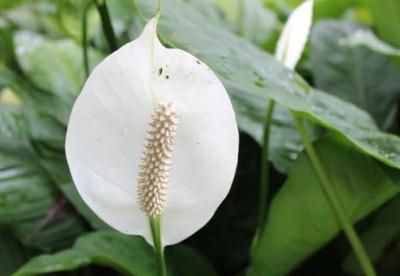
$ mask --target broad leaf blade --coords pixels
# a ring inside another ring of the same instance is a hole
[[[203,60],[215,71],[216,71],[228,90],[234,105],[240,127],[255,138],[261,133],[266,104],[269,96],[273,98],[282,105],[296,112],[301,116],[311,119],[315,122],[341,135],[356,146],[359,150],[368,154],[395,168],[400,168],[400,138],[385,134],[378,129],[369,115],[353,105],[339,99],[318,91],[313,90],[297,75],[276,62],[273,57],[257,48],[247,41],[242,39],[225,29],[209,23],[203,15],[197,12],[187,4],[179,0],[167,0],[164,6],[165,10],[160,19],[159,34],[168,45],[185,49]],[[142,7],[147,14],[151,15],[156,8],[147,1],[139,1]]]
[[[338,233],[340,229],[335,216],[320,186],[319,181],[307,156],[303,153],[291,170],[287,181],[272,201],[265,230],[261,233],[259,244],[254,253],[253,260],[249,275],[285,275],[313,253],[322,247]],[[347,146],[326,139],[315,143],[317,153],[332,182],[345,210],[348,217],[354,222],[362,218],[385,202],[397,192],[398,188],[381,168],[377,162]]]
[[[72,248],[57,253],[52,255],[42,255],[34,258],[17,271],[13,276],[32,275],[40,275],[46,273],[68,271],[93,264],[112,268],[123,274],[129,275],[152,276],[157,275],[157,270],[156,261],[153,249],[141,237],[124,235],[116,232],[104,232],[94,232],[80,237]],[[203,257],[193,250],[187,247],[181,246],[166,249],[168,265],[171,275],[175,276],[196,275],[216,275],[215,271]]]

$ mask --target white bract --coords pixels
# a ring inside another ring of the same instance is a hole
[[[166,49],[159,41],[156,34],[157,18],[150,21],[137,39],[125,45],[102,61],[94,70],[87,80],[81,93],[75,103],[70,118],[66,140],[66,154],[71,173],[78,192],[89,207],[109,225],[123,233],[141,235],[151,244],[152,239],[147,216],[161,215],[161,237],[164,245],[174,244],[190,236],[208,222],[230,189],[236,168],[238,151],[238,131],[233,109],[224,87],[207,65],[188,53],[178,49]]]
[[[275,56],[277,60],[290,69],[294,69],[298,62],[301,56],[303,51],[309,35],[312,22],[313,12],[313,0],[305,0],[300,6],[295,9],[289,17],[284,27],[280,37],[278,41]]]

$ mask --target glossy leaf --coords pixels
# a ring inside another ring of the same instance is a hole
[[[152,276],[157,275],[157,269],[153,249],[141,238],[137,236],[129,236],[113,232],[94,232],[80,237],[72,248],[50,255],[41,255],[31,260],[15,273],[14,276],[41,275],[45,273],[68,271],[93,264],[112,268],[123,274],[129,275]],[[193,250],[184,246],[179,246],[166,249],[166,256],[171,276],[200,275],[208,275],[212,276],[216,275],[215,271],[203,257]]]
[[[202,59],[218,74],[231,96],[241,129],[256,138],[262,133],[262,125],[267,101],[269,96],[273,98],[282,105],[296,112],[301,116],[309,119],[339,134],[352,143],[357,149],[370,155],[395,168],[400,168],[400,141],[398,137],[381,132],[367,113],[351,104],[322,92],[311,89],[299,76],[280,65],[268,54],[262,51],[225,29],[219,28],[212,24],[208,23],[205,17],[180,0],[166,0],[163,13],[160,19],[160,35],[163,40],[172,46],[182,48]],[[143,10],[148,14],[152,13],[156,7],[147,1],[138,1]],[[198,28],[201,21],[201,30]]]
[[[292,168],[289,174],[288,179],[272,201],[265,230],[261,234],[258,247],[254,250],[253,261],[248,275],[286,275],[300,263],[327,243],[341,230],[336,221],[335,216],[319,184],[319,180],[306,154],[303,153]],[[394,183],[376,161],[365,155],[358,153],[347,145],[325,139],[314,144],[323,165],[334,185],[336,191],[349,218],[354,222],[364,217],[396,194],[399,189],[399,183]]]

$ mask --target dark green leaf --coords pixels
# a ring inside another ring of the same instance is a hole
[[[372,261],[376,263],[380,260],[378,259],[383,256],[387,248],[400,234],[399,214],[400,208],[400,197],[398,196],[380,210],[378,214],[366,231],[362,234],[361,238]],[[363,274],[358,265],[355,256],[352,254],[346,258],[344,265],[345,271],[354,275],[361,275]]]
[[[26,260],[26,251],[18,241],[14,238],[9,235],[5,232],[0,232],[0,276],[9,276],[13,272],[19,268]]]
[[[65,271],[73,270],[80,267],[90,264],[90,259],[84,254],[77,250],[73,249],[68,249],[55,254],[49,255],[41,255],[34,258],[26,264],[15,273],[12,275],[40,275],[50,273]]]
[[[70,244],[73,239],[82,232],[82,228],[78,219],[65,205],[58,201],[56,191],[47,177],[33,162],[26,158],[19,158],[10,154],[0,152],[0,227],[11,230],[14,235],[25,244],[45,250],[63,247]]]
[[[28,134],[24,129],[27,125],[22,112],[18,107],[0,105],[0,136],[1,140],[0,149],[0,227],[9,230],[24,244],[46,250],[58,248],[68,245],[83,231],[80,220],[68,207],[47,175],[39,165],[30,145]]]
[[[207,260],[196,251],[191,248],[187,246],[181,245],[175,246],[167,247],[165,252],[168,265],[169,263],[170,268],[175,276],[184,276],[188,275],[193,276],[216,276],[218,275],[214,268],[210,264]]]
[[[80,237],[76,242],[72,249],[68,249],[52,255],[44,255],[34,258],[13,275],[15,276],[24,275],[40,275],[44,273],[66,271],[93,264],[111,267],[124,274],[131,275],[152,276],[157,274],[153,252],[151,247],[140,237],[123,235],[115,232],[94,232]]]
[[[400,95],[400,85],[398,78],[400,75],[400,70],[382,55],[362,46],[356,46],[344,45],[343,41],[363,29],[360,26],[353,23],[341,21],[329,20],[317,22],[313,30],[311,36],[311,48],[310,69],[313,74],[316,87],[337,96],[358,106],[371,114],[373,118],[377,121],[380,127],[384,129],[389,129],[392,124],[397,108],[396,101]]]
[[[52,255],[45,255],[39,256],[33,259],[16,272],[13,276],[32,275],[40,275],[44,273],[67,271],[75,269],[92,264],[110,267],[118,271],[123,274],[129,275],[152,276],[157,275],[157,270],[154,252],[151,246],[146,243],[143,238],[136,236],[130,236],[117,233],[104,231],[91,233],[83,236],[78,239],[72,249],[68,249]],[[196,275],[217,275],[213,269],[203,257],[190,248],[182,246],[166,249],[167,259],[170,262],[166,265],[173,271],[171,275],[177,276]]]
[[[63,119],[58,117],[63,110],[69,113],[70,107],[66,107],[54,94],[47,92],[38,90],[30,86],[27,81],[17,76],[7,69],[0,70],[0,87],[11,87],[22,100],[21,106],[8,106],[4,105],[0,110],[0,119],[3,123],[0,127],[0,147],[8,150],[13,149],[19,152],[22,150],[28,151],[31,156],[36,156],[37,160],[44,168],[52,180],[80,213],[87,219],[94,228],[99,229],[109,229],[87,206],[82,200],[72,183],[65,157],[64,150],[65,128],[61,122]]]
[[[339,226],[336,222],[336,218],[319,184],[318,179],[307,156],[303,153],[292,168],[287,181],[272,201],[266,226],[260,237],[259,244],[254,252],[253,261],[249,275],[286,275],[294,268],[309,256],[322,247],[339,232]],[[343,144],[326,139],[315,143],[317,153],[333,184],[348,217],[354,222],[359,220],[388,200],[397,192],[398,188],[380,167],[376,161]]]

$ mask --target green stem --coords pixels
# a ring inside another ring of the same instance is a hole
[[[157,264],[158,268],[159,276],[167,276],[167,271],[165,261],[164,254],[161,237],[161,229],[160,216],[155,216],[157,217],[149,217],[149,223],[150,225],[154,248],[156,256]]]
[[[304,127],[303,120],[293,113],[297,128],[302,138],[306,151],[314,169],[319,179],[319,182],[337,219],[337,220],[344,232],[351,245],[356,256],[366,276],[376,276],[376,273],[365,249],[346,214],[334,187],[330,181],[326,172],[314,148],[305,128]]]
[[[106,0],[103,0],[102,3],[99,3],[99,0],[93,0],[99,13],[101,20],[103,32],[107,41],[108,44],[111,52],[117,50],[118,46],[117,47],[117,42],[114,30],[112,26],[111,20],[106,3]]]
[[[91,2],[87,2],[85,6],[84,7],[82,18],[82,42],[83,58],[84,68],[86,77],[90,76],[89,75],[89,67],[88,50],[87,31],[87,16],[89,9],[91,5]]]
[[[270,169],[268,155],[269,157],[269,150],[270,132],[272,120],[272,116],[274,111],[275,106],[275,102],[272,98],[268,102],[268,104],[265,116],[263,132],[263,142],[262,147],[261,166],[260,185],[259,196],[259,212],[258,229],[258,233],[262,232],[265,224],[267,207],[267,196],[269,188]]]

